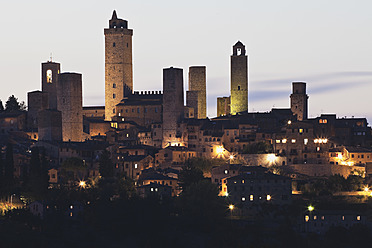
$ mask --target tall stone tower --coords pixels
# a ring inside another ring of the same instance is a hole
[[[162,147],[165,147],[169,145],[175,145],[178,141],[177,136],[177,125],[179,121],[183,118],[184,100],[183,85],[183,70],[178,68],[169,68],[163,69],[163,136]]]
[[[132,42],[133,30],[129,29],[127,21],[122,19],[118,19],[115,9],[114,11],[111,20],[109,20],[109,28],[104,29],[105,41],[105,119],[109,120],[116,115],[115,111],[115,106],[126,96],[132,93],[133,87],[132,64]]]
[[[205,119],[206,117],[206,66],[193,66],[189,68],[189,90],[186,97],[187,102],[187,106],[194,108],[194,112],[195,118],[200,119]]]
[[[49,62],[43,63],[42,64],[42,73],[41,77],[42,81],[42,92],[46,92],[48,93],[49,103],[49,108],[52,109],[57,109],[57,92],[58,76],[60,72],[60,64],[55,62],[47,61]]]
[[[245,47],[239,40],[233,47],[233,53],[231,56],[231,114],[235,115],[240,112],[248,112],[248,61],[246,53]]]
[[[58,105],[58,110],[62,112],[62,135],[63,141],[82,141],[83,127],[82,99],[82,75],[77,73],[60,73],[58,81],[58,97],[57,101]]]
[[[306,83],[302,82],[293,82],[292,85],[292,93],[290,96],[290,100],[291,110],[295,116],[296,114],[297,116],[297,120],[301,121],[306,120],[307,120],[308,116],[308,96],[306,93]]]

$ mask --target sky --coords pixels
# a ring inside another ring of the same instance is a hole
[[[41,63],[49,60],[51,52],[53,61],[61,63],[62,72],[77,72],[83,74],[83,106],[104,105],[104,40],[103,29],[108,27],[108,22],[115,8],[119,17],[128,21],[129,28],[133,30],[133,68],[134,90],[162,90],[162,69],[172,66],[182,68],[184,73],[184,89],[188,88],[188,67],[204,64],[207,68],[207,110],[209,118],[216,116],[216,97],[229,95],[230,85],[230,57],[233,45],[239,40],[245,45],[249,61],[249,111],[265,112],[275,108],[288,108],[292,81],[306,82],[309,99],[309,117],[316,117],[323,113],[335,113],[339,117],[366,117],[372,122],[371,98],[372,86],[372,14],[372,1],[318,0],[309,1],[293,0],[269,0],[263,1],[241,0],[191,0],[185,1],[169,0],[71,1],[18,0],[14,1],[1,1],[0,6],[0,81],[1,85],[0,98],[4,103],[10,95],[14,95],[27,104],[27,92],[41,89]]]

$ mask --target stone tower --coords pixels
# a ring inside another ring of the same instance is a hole
[[[195,118],[200,119],[206,119],[206,66],[193,66],[189,68],[189,90],[187,93],[187,106],[195,108],[194,109]]]
[[[28,102],[27,107],[28,105],[27,118],[27,127],[32,130],[38,128],[38,113],[40,110],[49,109],[49,101],[48,94],[49,93],[40,91],[36,91],[28,92],[27,95]]]
[[[82,99],[82,75],[77,73],[60,73],[58,81],[58,97],[57,101],[58,105],[58,110],[62,112],[62,133],[63,141],[82,141],[83,127]]]
[[[184,100],[183,85],[183,70],[178,68],[169,68],[163,69],[163,136],[162,147],[165,147],[169,145],[174,145],[178,143],[177,126],[178,122],[183,118]]]
[[[105,119],[110,121],[112,117],[116,115],[115,111],[115,106],[126,96],[132,93],[133,87],[132,64],[132,40],[133,30],[128,29],[128,24],[126,20],[120,19],[117,18],[116,11],[114,10],[111,20],[109,20],[109,28],[104,29],[105,41]]]
[[[248,59],[246,53],[245,47],[239,40],[233,47],[233,53],[231,56],[231,114],[235,115],[240,112],[248,112]]]
[[[218,97],[217,100],[217,117],[221,116],[225,116],[230,114],[230,108],[231,110],[230,103],[230,97]]]
[[[307,120],[308,116],[308,96],[306,93],[306,83],[302,82],[293,82],[292,85],[292,93],[290,96],[290,100],[291,110],[295,116],[296,114],[297,116],[297,120],[301,121],[306,120]]]
[[[39,140],[48,141],[62,141],[62,116],[61,111],[48,109],[43,109],[45,110],[41,110],[37,113],[38,125],[38,138]]]
[[[48,93],[49,103],[49,108],[52,109],[57,109],[57,92],[58,76],[60,72],[60,64],[55,62],[47,61],[49,62],[43,63],[42,64],[42,73],[41,77],[42,81],[42,92],[46,92]]]

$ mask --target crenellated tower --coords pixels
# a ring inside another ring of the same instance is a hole
[[[128,28],[128,22],[125,20],[117,18],[116,10],[114,10],[111,20],[109,20],[109,28],[104,29],[105,41],[105,119],[109,120],[116,115],[116,110],[115,106],[125,97],[131,94],[133,89],[132,57],[132,42],[133,30]]]

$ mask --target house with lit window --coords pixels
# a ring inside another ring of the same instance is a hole
[[[152,170],[147,170],[146,172],[144,171],[140,176],[137,185],[140,186],[147,185],[153,183],[163,185],[170,186],[172,190],[172,196],[177,196],[180,192],[180,191],[177,178],[170,177],[162,173]]]
[[[335,227],[342,227],[348,229],[357,224],[367,225],[367,217],[362,213],[352,211],[338,210],[337,211],[333,210],[321,210],[319,211],[315,210],[313,211],[308,211],[299,217],[297,224],[297,230],[301,233],[308,233],[325,234],[330,228]]]
[[[279,205],[291,204],[292,187],[290,178],[284,176],[276,175],[270,172],[265,168],[257,166],[242,166],[239,175],[223,179],[222,182],[222,190],[221,194],[229,197],[229,200],[237,207],[243,209],[255,205],[259,205],[263,203],[267,203]]]
[[[132,155],[128,156],[124,154],[115,154],[114,158],[113,156],[113,161],[115,165],[115,174],[118,176],[124,174],[124,176],[128,177],[134,180],[138,180],[142,170],[150,168],[154,166],[154,158],[150,155]]]
[[[154,198],[159,198],[161,199],[166,198],[170,198],[172,195],[172,187],[168,185],[164,185],[157,183],[151,183],[149,184],[148,184],[137,187],[137,192],[139,196],[139,197],[144,198],[149,198],[147,197]]]

